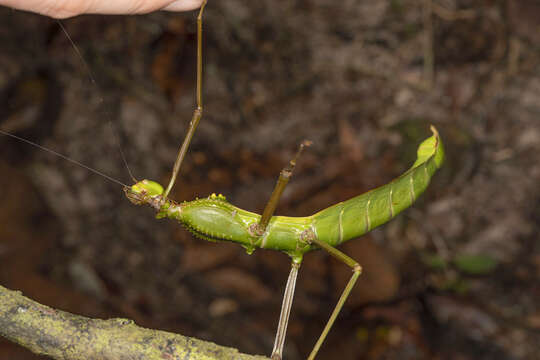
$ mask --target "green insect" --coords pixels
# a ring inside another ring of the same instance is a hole
[[[432,176],[444,161],[444,150],[436,129],[432,127],[433,135],[424,141],[419,147],[417,160],[409,170],[388,184],[327,208],[311,216],[303,217],[272,216],[266,226],[262,226],[262,216],[239,208],[231,204],[221,195],[212,194],[208,198],[179,203],[167,198],[161,185],[153,181],[143,180],[125,189],[126,196],[137,205],[148,204],[157,211],[157,218],[170,218],[178,221],[197,237],[211,241],[227,241],[239,243],[251,253],[257,248],[278,250],[288,254],[292,259],[291,271],[285,292],[280,322],[272,357],[277,359],[281,358],[287,322],[292,301],[297,273],[305,253],[319,248],[323,249],[352,268],[353,274],[350,280],[309,358],[314,358],[361,272],[361,265],[334,247],[348,240],[356,238],[385,223],[410,206],[426,190]]]
[[[437,130],[432,126],[433,135],[424,141],[418,149],[418,158],[412,167],[400,177],[385,185],[322,210],[313,215],[304,217],[272,216],[267,226],[260,227],[261,215],[241,209],[229,203],[223,195],[212,194],[207,198],[181,203],[177,203],[165,196],[163,187],[154,181],[143,180],[125,189],[126,196],[137,205],[148,204],[157,211],[157,219],[165,217],[179,221],[183,225],[194,235],[202,239],[212,241],[227,241],[239,243],[251,253],[255,248],[270,249],[284,252],[290,256],[295,263],[300,263],[304,254],[321,246],[337,246],[351,239],[356,238],[387,222],[412,204],[426,189],[432,176],[441,165],[444,158],[444,152]]]
[[[284,189],[292,175],[296,162],[307,142],[302,143],[296,155],[281,172],[276,185],[262,215],[241,209],[229,203],[224,196],[213,194],[206,198],[187,202],[178,203],[168,198],[202,114],[202,16],[206,1],[202,5],[197,18],[197,102],[188,131],[174,165],[170,182],[165,190],[160,184],[149,180],[137,181],[132,187],[121,184],[128,199],[136,205],[150,205],[157,213],[156,217],[177,220],[195,236],[208,241],[226,241],[240,243],[250,254],[257,248],[277,250],[285,253],[291,257],[291,269],[286,286],[271,359],[281,359],[286,335],[287,325],[292,304],[297,275],[304,255],[311,250],[322,249],[352,268],[353,273],[308,359],[314,359],[362,271],[360,264],[336,248],[340,244],[360,236],[387,222],[411,205],[424,192],[436,170],[442,166],[444,159],[443,145],[435,127],[431,127],[432,135],[421,143],[417,152],[417,159],[409,170],[391,182],[368,192],[331,206],[310,216],[300,217],[274,216],[274,212]],[[15,137],[0,130],[5,135]],[[63,155],[55,154],[66,159]]]
[[[207,198],[178,203],[167,197],[172,188],[196,128],[202,116],[201,86],[202,70],[202,15],[206,0],[200,10],[197,20],[198,27],[197,74],[197,103],[188,132],[179,152],[170,181],[165,192],[161,185],[153,181],[143,180],[130,187],[123,188],[129,200],[138,205],[148,204],[156,210],[158,218],[170,218],[178,221],[197,237],[210,241],[226,241],[240,243],[250,255],[256,248],[282,251],[291,257],[291,268],[285,291],[277,332],[271,359],[281,359],[297,275],[304,253],[321,248],[353,269],[353,274],[332,313],[328,322],[308,358],[314,359],[361,272],[361,265],[335,247],[344,242],[360,236],[385,223],[413,204],[429,185],[431,178],[444,161],[444,149],[437,130],[432,126],[433,135],[421,143],[417,152],[417,159],[410,169],[390,183],[350,199],[331,206],[311,216],[301,217],[273,216],[280,197],[291,176],[300,152],[310,143],[304,141],[295,157],[286,168],[281,171],[279,179],[262,215],[241,209],[229,203],[224,196],[213,194]]]

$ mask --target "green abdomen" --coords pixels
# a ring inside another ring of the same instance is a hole
[[[313,227],[318,238],[334,246],[338,245],[346,241],[360,236],[385,223],[410,206],[425,190],[429,184],[430,179],[437,169],[437,164],[433,158],[428,161],[408,171],[390,183],[325,209],[313,215]]]

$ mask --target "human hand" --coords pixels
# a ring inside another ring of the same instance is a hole
[[[156,10],[179,11],[193,10],[201,6],[203,0],[89,0],[0,0],[0,5],[38,13],[55,18],[66,18],[86,13],[89,14],[138,14],[151,12]]]

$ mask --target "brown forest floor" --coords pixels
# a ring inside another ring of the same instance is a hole
[[[407,0],[369,1],[288,1],[210,0],[205,17],[204,116],[173,198],[185,201],[219,191],[237,206],[261,212],[279,172],[304,137],[315,142],[304,156],[277,212],[289,215],[305,215],[389,181],[413,163],[415,147],[429,134],[429,123],[438,127],[447,148],[448,161],[416,205],[383,227],[341,248],[364,266],[364,274],[321,352],[320,359],[412,359],[536,359],[540,351],[540,4],[535,0],[436,0],[431,18],[432,50],[424,44],[429,28],[422,5],[427,2]],[[201,242],[172,222],[154,220],[151,210],[131,206],[118,186],[27,145],[0,138],[0,283],[54,307],[89,316],[130,317],[142,326],[165,329],[239,348],[242,352],[269,354],[289,265],[286,255],[261,250],[248,257],[239,245]],[[44,17],[0,8],[0,127],[45,145],[124,181],[129,181],[111,129],[115,128],[135,177],[148,177],[165,182],[192,112],[195,74],[194,13],[119,17],[85,16],[63,21],[99,84],[95,87],[57,23]],[[306,358],[351,272],[321,251],[307,255],[301,270],[286,347],[286,360]],[[12,344],[0,341],[0,359],[34,359],[33,355]],[[464,255],[476,255],[497,265],[483,268],[478,260],[464,265],[454,261]],[[433,87],[426,86],[425,59],[434,61]]]

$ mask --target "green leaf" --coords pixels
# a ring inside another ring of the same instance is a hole
[[[453,261],[456,266],[460,271],[473,275],[482,275],[490,273],[498,265],[497,260],[489,256],[485,255],[461,255],[456,257]]]
[[[436,254],[430,253],[426,253],[421,255],[421,261],[427,266],[435,270],[444,270],[447,266],[447,261],[442,257]]]

